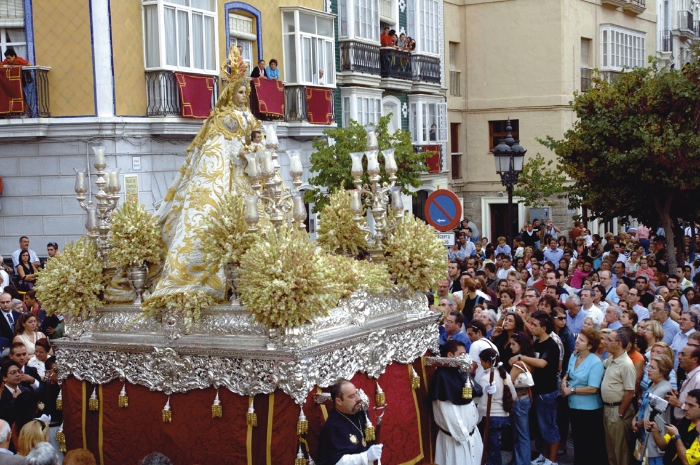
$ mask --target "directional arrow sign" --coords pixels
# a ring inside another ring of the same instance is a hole
[[[462,216],[462,209],[458,197],[451,191],[445,189],[441,189],[430,194],[425,204],[425,216],[428,223],[439,231],[448,231],[453,229],[460,223]]]

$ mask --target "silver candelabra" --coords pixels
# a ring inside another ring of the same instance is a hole
[[[350,191],[351,197],[351,210],[354,215],[353,219],[366,235],[370,253],[374,260],[382,260],[384,256],[384,242],[388,234],[396,228],[403,218],[403,203],[401,193],[401,187],[396,185],[396,174],[398,170],[394,155],[395,149],[381,151],[385,161],[385,170],[388,175],[389,183],[380,183],[380,172],[378,142],[374,126],[366,127],[367,135],[366,151],[351,153],[352,163],[351,174],[354,180],[355,189]],[[367,210],[371,213],[374,220],[374,232],[363,218],[363,203],[367,206]],[[367,158],[367,172],[369,179],[369,184],[363,184],[362,177],[364,173],[363,162],[363,157]],[[386,214],[389,204],[394,213],[393,218],[388,218]]]
[[[99,256],[105,266],[107,266],[109,257],[109,248],[108,239],[111,223],[111,213],[117,206],[121,189],[119,178],[120,168],[105,172],[106,166],[104,151],[104,146],[93,147],[96,159],[94,166],[97,171],[97,178],[96,183],[98,190],[95,196],[97,202],[96,206],[91,199],[85,204],[85,195],[88,190],[88,182],[86,170],[74,169],[76,173],[75,191],[77,195],[77,199],[82,209],[88,214],[86,227],[90,238],[96,242]]]
[[[266,143],[265,150],[245,154],[248,163],[247,172],[255,194],[245,197],[246,207],[245,219],[249,226],[249,230],[256,231],[259,218],[258,204],[261,200],[264,205],[264,209],[277,231],[285,221],[290,221],[288,212],[292,211],[291,219],[299,229],[304,229],[307,215],[302,193],[299,189],[302,183],[303,168],[298,150],[287,150],[290,162],[290,175],[292,179],[293,188],[291,192],[284,184],[279,169],[277,150],[279,146],[274,126],[264,126],[266,137]]]

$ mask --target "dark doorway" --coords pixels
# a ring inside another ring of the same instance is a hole
[[[416,218],[420,218],[421,220],[426,221],[424,209],[425,209],[425,204],[429,195],[429,192],[425,190],[419,190],[412,198],[412,210],[413,214]]]
[[[505,204],[489,204],[491,233],[492,237],[489,238],[490,242],[496,245],[498,236],[502,236],[507,237],[507,216],[508,204],[504,203]],[[518,231],[518,207],[517,203],[513,203],[511,216],[512,222],[510,235],[511,239],[517,235]],[[512,246],[512,243],[507,244]]]

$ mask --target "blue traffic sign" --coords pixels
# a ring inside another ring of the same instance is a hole
[[[428,223],[439,231],[448,231],[453,229],[460,223],[462,216],[462,208],[458,197],[451,191],[445,189],[441,189],[430,194],[425,204],[425,216]]]

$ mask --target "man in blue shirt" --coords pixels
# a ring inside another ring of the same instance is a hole
[[[564,250],[558,248],[557,239],[553,238],[549,238],[549,248],[545,249],[544,254],[544,259],[546,263],[548,261],[554,264],[558,264],[564,254]]]
[[[574,334],[580,333],[584,322],[587,317],[585,313],[581,309],[581,299],[575,294],[571,294],[566,299],[565,305],[567,309],[567,325],[570,331]]]
[[[462,343],[463,343],[467,352],[471,346],[471,342],[467,335],[461,330],[464,322],[464,317],[461,312],[451,311],[445,319],[444,326],[440,328],[440,333],[439,344],[444,345],[448,340],[453,339]]]
[[[653,311],[652,318],[658,321],[661,325],[664,332],[664,336],[662,341],[670,345],[671,345],[675,336],[680,330],[679,325],[670,318],[671,308],[668,302],[654,302],[652,306]]]

